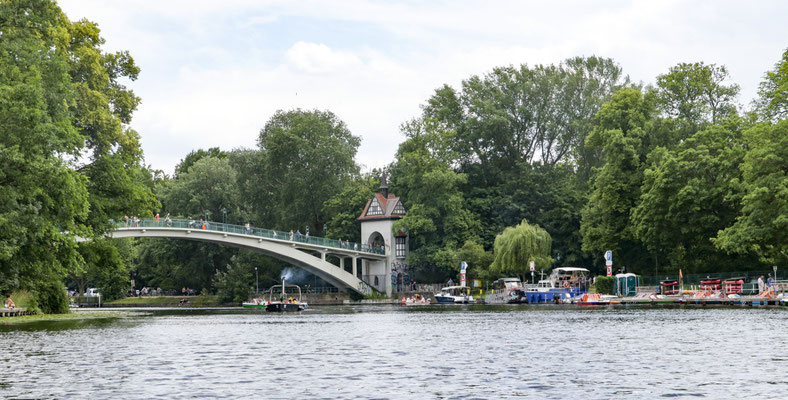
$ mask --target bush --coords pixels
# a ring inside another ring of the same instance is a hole
[[[69,312],[69,301],[62,280],[56,277],[53,277],[48,279],[37,282],[35,289],[34,287],[35,301],[37,304],[37,310],[46,314],[60,314]]]
[[[597,293],[604,294],[613,294],[615,277],[598,276],[595,281],[595,285]]]

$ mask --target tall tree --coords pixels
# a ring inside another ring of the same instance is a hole
[[[681,133],[681,139],[687,138],[710,124],[714,124],[736,114],[736,108],[735,101],[740,89],[736,83],[725,84],[729,79],[727,67],[700,63],[682,63],[670,68],[669,73],[657,76],[657,94],[660,106],[666,116],[675,120]]]
[[[741,210],[734,223],[719,232],[715,242],[717,247],[730,252],[742,254],[751,253],[757,254],[762,262],[784,266],[788,264],[788,203],[788,146],[788,120],[784,120],[775,125],[760,124],[746,131],[745,136],[748,150],[741,165]]]
[[[328,217],[324,212],[323,204],[338,193],[345,184],[358,174],[359,169],[354,160],[361,139],[352,134],[343,121],[330,111],[306,111],[298,109],[290,111],[277,111],[261,130],[258,142],[261,154],[259,189],[256,201],[260,206],[272,209],[271,220],[265,222],[284,230],[309,226],[313,234],[322,234]]]
[[[786,48],[781,59],[775,66],[773,70],[767,72],[765,78],[759,85],[759,98],[755,101],[756,108],[766,119],[774,121],[788,119],[788,48]]]
[[[20,288],[59,288],[56,293],[41,296],[47,300],[65,302],[60,281],[68,269],[80,269],[84,262],[77,251],[74,236],[99,235],[110,227],[109,218],[118,218],[126,212],[148,213],[157,204],[148,187],[141,181],[142,157],[137,134],[127,126],[140,99],[120,83],[136,79],[139,70],[127,52],[105,53],[100,49],[104,42],[96,25],[86,20],[70,22],[54,2],[43,0],[0,2],[0,124],[3,128],[0,162],[0,248],[0,280],[5,291]],[[41,305],[43,309],[62,310],[62,305]]]

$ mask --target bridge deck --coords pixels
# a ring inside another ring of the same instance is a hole
[[[116,222],[115,227],[120,228],[167,228],[200,229],[212,231],[249,235],[270,239],[289,241],[311,245],[357,252],[380,255],[385,255],[385,247],[377,245],[364,244],[312,236],[301,235],[300,237],[295,235],[291,236],[290,232],[286,232],[268,229],[221,223],[215,222],[180,219],[141,219],[133,220]]]

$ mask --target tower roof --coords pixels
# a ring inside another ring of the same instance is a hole
[[[360,221],[373,220],[396,219],[404,217],[406,213],[404,206],[399,197],[389,193],[385,196],[381,192],[373,194],[375,195],[368,201],[361,214],[357,219]]]

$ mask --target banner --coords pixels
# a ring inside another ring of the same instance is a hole
[[[467,262],[463,261],[462,263],[461,261],[461,272],[460,276],[461,280],[461,286],[466,286],[466,276]]]

